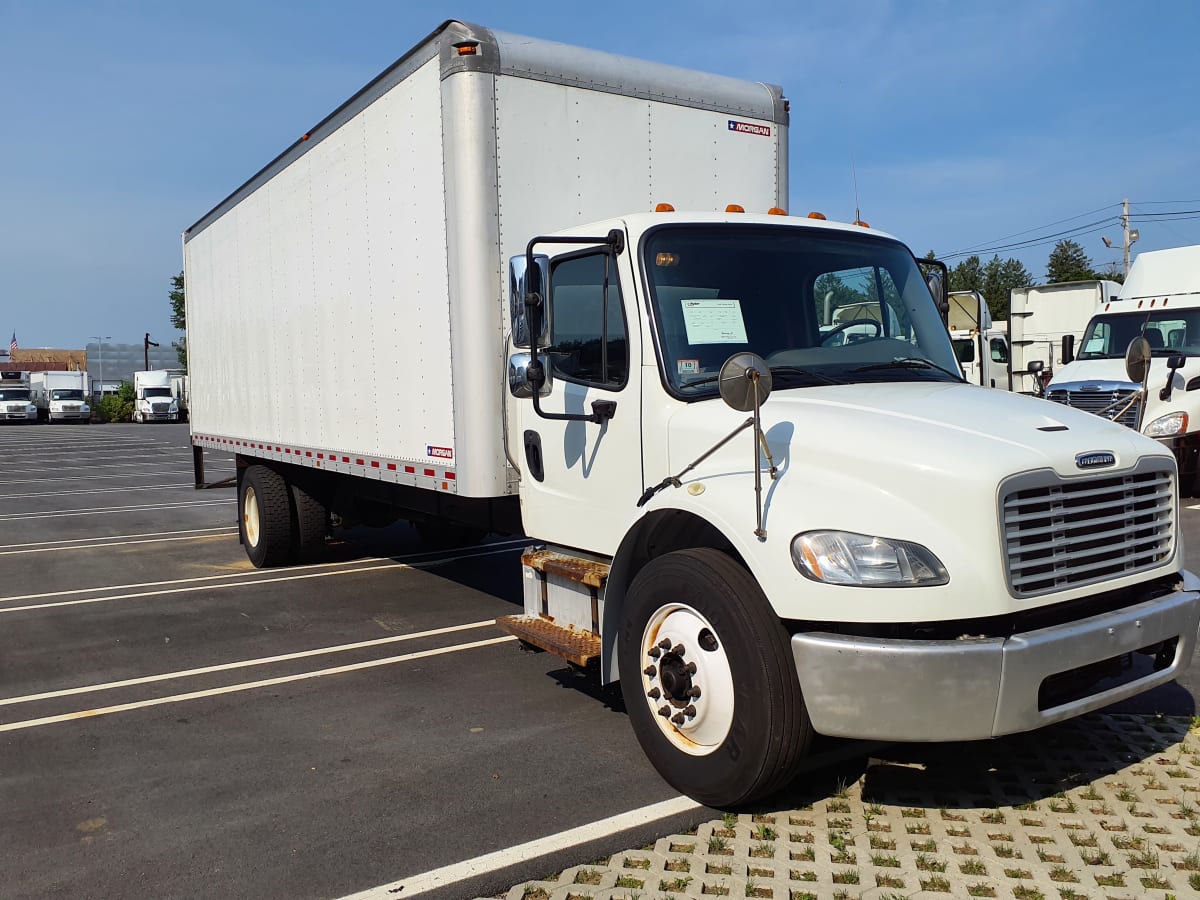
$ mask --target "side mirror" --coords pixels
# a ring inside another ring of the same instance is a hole
[[[1041,360],[1031,360],[1027,366],[1027,373],[1035,375],[1040,374],[1044,369],[1044,362]]]
[[[537,381],[540,396],[547,396],[551,391],[552,386],[551,379],[547,377],[544,365],[539,373],[537,369],[531,374],[531,354],[527,352],[514,353],[509,359],[508,368],[508,382],[510,392],[515,398],[526,399],[533,397],[534,387],[534,382]]]
[[[1075,336],[1072,334],[1065,334],[1062,339],[1061,354],[1061,358],[1064,365],[1071,363],[1074,359],[1074,352]]]
[[[1131,381],[1140,385],[1144,383],[1149,367],[1152,356],[1152,351],[1148,340],[1141,335],[1132,339],[1128,346],[1125,358],[1125,366],[1127,375]]]
[[[1172,354],[1167,358],[1168,372],[1166,384],[1159,394],[1159,399],[1163,401],[1168,401],[1171,399],[1176,371],[1185,365],[1187,357],[1182,354]]]
[[[549,282],[549,257],[544,255],[534,255],[534,271],[528,272],[526,255],[522,254],[509,259],[509,306],[512,340],[516,347],[526,348],[530,346],[529,324],[527,316],[526,299],[528,293],[532,292],[544,295],[545,287]],[[549,306],[543,304],[538,335],[539,343],[544,345],[549,329]]]
[[[929,273],[926,278],[926,282],[937,309],[944,323],[948,323],[949,313],[949,304],[948,281],[943,265],[942,268]]]

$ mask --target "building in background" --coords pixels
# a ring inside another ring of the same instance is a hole
[[[75,350],[40,348],[19,348],[11,351],[6,362],[6,368],[31,372],[56,371],[86,371],[88,367],[87,353],[83,350]]]
[[[93,385],[93,393],[114,393],[121,382],[133,380],[133,372],[145,370],[146,350],[142,344],[89,342],[86,347],[87,366]],[[182,372],[177,353],[170,345],[163,347],[148,347],[148,361],[150,370],[169,370],[175,372]]]

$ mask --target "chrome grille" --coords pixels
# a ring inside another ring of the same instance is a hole
[[[1013,484],[1002,500],[1001,515],[1009,585],[1015,597],[1030,597],[1150,570],[1171,557],[1174,551],[1175,478],[1170,470],[1150,470],[1145,466],[1129,474],[1065,480],[1046,472],[1040,484]]]
[[[152,410],[154,414],[165,414],[169,412],[170,403],[152,403]]]
[[[1139,392],[1135,390],[1112,390],[1092,391],[1053,389],[1046,392],[1046,399],[1099,415],[1131,428],[1137,427],[1141,404],[1140,396],[1134,399]]]

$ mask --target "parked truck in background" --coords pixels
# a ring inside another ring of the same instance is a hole
[[[1011,389],[1011,378],[1009,370],[1009,346],[1006,322],[994,322],[985,298],[977,291],[961,291],[949,293],[947,324],[955,354],[965,378],[969,383],[1006,390]]]
[[[1014,289],[1010,292],[1009,329],[1011,356],[1010,366],[1012,390],[1020,393],[1042,396],[1046,385],[1060,368],[1069,361],[1063,357],[1064,337],[1078,343],[1092,315],[1105,303],[1117,296],[1122,285],[1109,279],[1048,284]]]
[[[133,372],[134,400],[134,409],[131,420],[136,423],[165,422],[179,422],[179,407],[172,394],[171,375],[165,370],[152,370]]]
[[[90,424],[91,410],[89,399],[89,379],[86,371],[46,371],[30,373],[30,388],[40,421],[54,423],[72,422]]]
[[[647,755],[668,783],[707,804],[739,806],[788,782],[816,735],[915,741],[978,739],[1028,730],[1098,708],[1172,679],[1191,662],[1200,613],[1199,581],[1185,571],[1174,509],[1175,460],[1158,443],[1080,411],[963,384],[941,314],[910,250],[893,237],[861,226],[786,215],[788,105],[780,89],[512,35],[448,21],[184,232],[192,434],[198,488],[208,447],[236,455],[239,537],[256,567],[314,559],[334,521],[385,523],[400,518],[475,535],[490,531],[526,534],[524,612],[498,620],[503,629],[610,682],[619,679],[631,723]]]
[[[24,371],[0,371],[0,422],[9,423],[36,423],[38,419],[37,406],[33,403],[29,381],[29,373]]]
[[[1069,341],[1065,349],[1068,364],[1058,371],[1046,390],[1047,399],[1098,414],[1154,438],[1175,455],[1180,470],[1179,487],[1183,494],[1200,497],[1200,245],[1139,253],[1118,296],[1107,299],[1089,321],[1075,356]],[[1146,359],[1142,369],[1129,372],[1125,361],[1130,357]]]
[[[171,395],[177,405],[178,421],[184,422],[188,421],[188,413],[190,398],[190,384],[188,375],[184,373],[171,373],[170,382]]]

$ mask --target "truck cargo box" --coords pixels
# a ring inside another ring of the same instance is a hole
[[[503,330],[507,315],[507,262],[533,235],[670,202],[677,210],[723,208],[732,202],[759,211],[782,205],[787,193],[787,108],[779,88],[530,39],[451,20],[443,25],[206,215],[184,234],[193,444],[475,497],[496,497],[515,491],[502,441]]]

